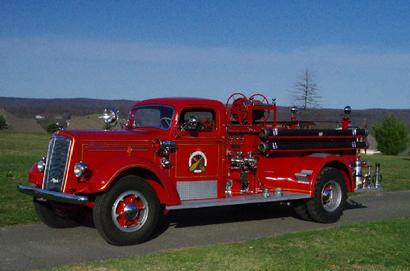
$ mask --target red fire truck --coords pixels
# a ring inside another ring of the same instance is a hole
[[[249,97],[235,92],[225,104],[215,100],[188,98],[170,98],[152,99],[138,102],[131,108],[128,120],[123,129],[118,130],[108,129],[117,119],[116,111],[106,109],[102,117],[107,125],[105,130],[60,130],[53,135],[49,144],[47,156],[34,164],[29,173],[30,186],[19,185],[18,190],[32,196],[35,210],[40,219],[50,227],[64,227],[74,225],[73,214],[81,208],[91,208],[95,226],[104,239],[111,244],[124,245],[140,243],[150,238],[162,214],[174,210],[255,203],[278,202],[290,203],[301,218],[326,223],[336,222],[342,214],[348,192],[365,191],[378,188],[380,184],[363,180],[359,150],[367,148],[367,130],[350,127],[350,107],[345,108],[344,117],[335,129],[300,128],[294,107],[290,121],[284,122],[277,121],[277,105],[259,93]]]

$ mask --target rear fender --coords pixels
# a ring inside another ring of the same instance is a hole
[[[310,170],[313,172],[309,177],[309,190],[311,197],[314,197],[314,192],[316,185],[316,180],[323,168],[328,167],[333,167],[338,169],[343,173],[346,184],[347,192],[353,192],[353,179],[351,169],[347,165],[348,163],[341,156],[330,154],[313,154],[311,155],[302,157],[292,168],[292,172],[297,173],[303,170]]]
[[[105,191],[111,187],[120,177],[130,174],[138,175],[142,175],[147,183],[149,183],[156,192],[161,203],[165,203],[169,205],[180,204],[180,199],[175,186],[169,177],[166,170],[151,162],[142,158],[135,157],[133,158],[127,157],[125,158],[121,158],[115,159],[101,165],[96,169],[94,169],[91,176],[88,181],[88,189],[87,193],[100,193]]]

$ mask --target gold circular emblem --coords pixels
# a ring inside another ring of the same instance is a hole
[[[191,153],[188,163],[189,169],[190,172],[197,173],[201,173],[206,171],[207,162],[207,158],[205,154],[203,152],[199,151],[194,151],[196,152]]]

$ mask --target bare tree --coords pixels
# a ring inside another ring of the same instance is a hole
[[[300,106],[304,110],[310,108],[314,108],[320,106],[321,97],[319,94],[319,90],[318,86],[314,80],[312,72],[306,69],[300,78],[296,83],[292,92],[293,99],[296,105]]]

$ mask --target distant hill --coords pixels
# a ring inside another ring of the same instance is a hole
[[[37,115],[41,115],[49,117],[62,116],[68,119],[71,115],[82,116],[98,113],[102,113],[105,108],[112,107],[119,110],[125,116],[126,116],[130,108],[136,101],[124,100],[108,100],[96,99],[78,98],[56,99],[44,99],[24,98],[0,97],[0,107],[18,117],[28,118],[32,118]]]
[[[50,121],[61,119],[65,120],[69,118],[71,127],[82,128],[101,128],[101,120],[97,120],[97,114],[101,114],[105,108],[112,107],[120,110],[120,118],[126,118],[129,110],[136,101],[126,100],[109,100],[78,98],[56,99],[11,98],[9,97],[0,97],[0,107],[14,118],[13,122],[20,120],[29,121],[31,129],[37,130],[34,119],[36,115],[44,116]],[[370,128],[374,123],[382,121],[387,115],[394,115],[407,125],[410,130],[410,109],[375,109],[355,110],[354,107],[351,116],[353,125],[357,126]],[[340,122],[343,114],[343,108],[338,109],[318,109],[307,112],[298,112],[298,119],[308,121],[321,121],[331,127],[335,127],[336,122]],[[278,114],[278,120],[290,120],[290,112],[289,107],[279,107]],[[10,124],[24,129],[25,125],[15,124]]]
[[[100,114],[90,114],[92,115],[80,116],[72,116],[69,121],[69,129],[84,129],[97,128],[102,129],[104,125],[103,126],[103,121],[99,118],[98,118]]]
[[[25,132],[29,131],[35,133],[45,133],[45,131],[37,122],[34,118],[31,118],[17,117],[9,112],[4,110],[0,107],[0,115],[4,116],[8,125],[8,130],[19,132]]]

